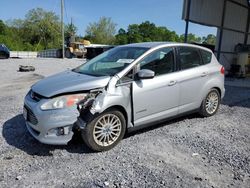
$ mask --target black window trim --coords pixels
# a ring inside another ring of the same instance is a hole
[[[130,84],[135,80],[135,76],[136,72],[135,74],[135,68],[137,64],[134,66],[125,73],[127,74],[125,74],[120,78],[118,80],[116,84],[116,87],[125,85]],[[132,69],[133,72],[132,79],[128,80],[124,82],[121,82],[121,81]]]

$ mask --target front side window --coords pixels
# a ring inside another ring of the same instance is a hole
[[[140,63],[140,69],[148,69],[154,71],[156,76],[164,74],[173,72],[174,70],[174,52],[173,48],[168,48],[170,47],[166,48],[159,49],[153,52],[144,58]]]
[[[180,67],[181,70],[183,70],[196,67],[202,65],[202,60],[200,56],[199,50],[195,48],[189,47],[179,47],[178,49],[179,53]]]
[[[79,73],[84,74],[95,76],[112,76],[120,72],[136,59],[148,50],[148,48],[136,47],[117,47],[103,53],[84,64],[72,70]]]

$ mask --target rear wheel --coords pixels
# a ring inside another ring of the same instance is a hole
[[[212,89],[203,100],[202,105],[201,103],[200,113],[202,116],[207,117],[214,115],[217,111],[219,107],[220,103],[220,95],[217,89]]]
[[[73,56],[69,48],[68,47],[65,51],[65,54],[66,58],[72,58]]]
[[[97,151],[105,151],[110,149],[117,145],[118,143],[123,137],[125,133],[126,123],[125,119],[122,113],[121,112],[114,109],[112,109],[102,113],[91,121],[82,132],[82,137],[87,146],[91,148],[92,150]]]

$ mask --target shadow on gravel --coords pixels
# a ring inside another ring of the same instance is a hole
[[[225,95],[222,101],[222,104],[227,105],[230,107],[237,106],[241,107],[250,108],[250,88],[236,87],[229,86],[225,86],[226,91],[225,94]]]
[[[183,120],[188,119],[199,118],[203,118],[197,113],[191,113],[193,114],[186,115],[171,119],[160,122],[162,123],[157,123],[141,128],[137,130],[135,130],[126,134],[124,138],[125,139],[135,135],[140,134],[156,129],[172,124],[183,121]]]
[[[90,153],[91,151],[84,144],[79,137],[79,135],[75,135],[71,141],[65,146],[59,146],[47,145],[40,143],[34,138],[31,136],[26,128],[24,119],[21,113],[18,115],[10,119],[3,124],[2,133],[3,136],[8,144],[13,146],[25,152],[30,155],[45,156],[52,156],[55,149],[59,149],[63,150],[64,149],[71,153]]]

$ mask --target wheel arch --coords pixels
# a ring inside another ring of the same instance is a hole
[[[204,99],[211,89],[215,89],[218,90],[218,91],[220,95],[220,97],[223,97],[223,93],[224,83],[220,78],[216,77],[216,78],[209,79],[203,86],[201,92],[202,90],[202,94],[200,100],[201,103],[203,99]]]
[[[218,87],[214,87],[210,89],[216,89],[219,93],[221,98],[221,89]]]
[[[124,117],[126,122],[126,126],[128,126],[128,115],[124,107],[120,105],[116,105],[108,107],[105,111],[112,109],[115,109],[119,111],[123,114]]]

